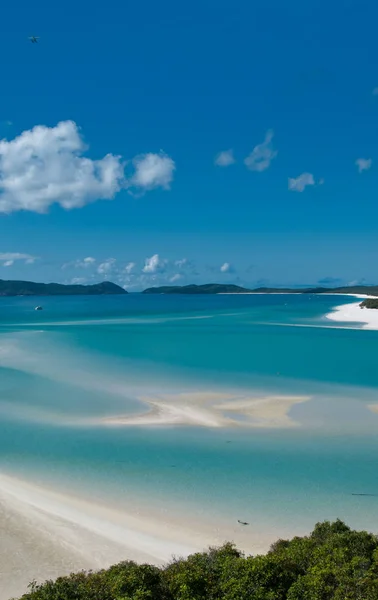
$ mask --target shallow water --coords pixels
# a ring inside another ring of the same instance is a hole
[[[327,321],[324,316],[337,304],[356,301],[347,297],[293,295],[262,296],[146,296],[136,294],[125,296],[94,297],[0,298],[0,471],[79,493],[100,501],[111,501],[126,509],[129,502],[156,503],[203,518],[215,514],[231,523],[240,518],[279,528],[310,529],[316,520],[341,517],[356,526],[375,530],[378,514],[378,498],[352,496],[353,493],[378,493],[377,467],[378,449],[378,415],[368,410],[367,405],[378,401],[377,332]],[[109,428],[85,424],[85,420],[146,411],[139,396],[209,390],[257,395],[274,394],[311,395],[311,401],[293,407],[289,414],[299,426],[290,429],[250,428],[214,429],[184,426],[126,427]],[[36,304],[43,305],[44,311],[34,312]]]

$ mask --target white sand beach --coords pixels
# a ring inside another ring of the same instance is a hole
[[[0,600],[6,600],[25,592],[30,581],[34,579],[40,582],[79,570],[100,569],[128,559],[140,562],[147,562],[159,565],[167,562],[174,556],[185,556],[193,552],[205,550],[209,545],[220,545],[226,540],[233,540],[240,548],[249,553],[264,553],[277,537],[277,530],[269,532],[266,527],[260,523],[263,534],[252,524],[248,527],[241,527],[234,518],[227,523],[195,518],[185,513],[182,519],[154,508],[152,500],[151,510],[141,509],[132,502],[122,511],[113,507],[100,506],[84,500],[50,490],[0,473]]]
[[[299,425],[289,414],[290,410],[297,404],[310,400],[310,396],[277,396],[255,397],[245,395],[226,393],[195,392],[191,393],[168,394],[151,397],[139,397],[138,399],[150,408],[145,413],[114,416],[96,421],[96,425],[100,424],[117,426],[128,425],[186,425],[210,427],[253,427],[280,428],[294,427]]]
[[[327,319],[338,322],[361,323],[362,325],[361,329],[378,330],[378,309],[374,309],[362,308],[359,301],[351,304],[347,304],[336,306],[332,312],[326,315]],[[351,296],[357,297],[361,299],[370,298],[376,298],[372,296],[348,294]]]

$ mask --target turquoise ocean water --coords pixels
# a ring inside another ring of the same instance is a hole
[[[0,298],[0,472],[67,490],[101,501],[109,498],[126,509],[130,501],[153,502],[201,516],[219,514],[223,519],[265,522],[270,527],[308,531],[317,520],[343,518],[352,525],[378,531],[378,416],[368,409],[368,404],[378,403],[378,332],[361,330],[360,325],[336,324],[324,317],[335,305],[357,301],[348,297],[292,295],[259,296],[153,296],[134,294],[117,297]],[[104,427],[84,424],[86,419],[144,411],[139,395],[207,391],[241,390],[252,394],[288,394],[311,395],[311,401],[293,407],[290,414],[299,424],[297,428],[216,429],[184,426]],[[34,312],[36,304],[43,305],[44,311]],[[377,494],[373,496],[353,496],[357,493]]]

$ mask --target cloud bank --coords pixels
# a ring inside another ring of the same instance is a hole
[[[0,213],[10,213],[23,210],[46,214],[51,205],[57,204],[66,209],[80,208],[99,199],[112,200],[122,188],[134,188],[141,192],[159,187],[169,189],[175,167],[174,161],[166,155],[149,153],[133,159],[134,172],[128,180],[125,176],[125,163],[120,156],[108,154],[97,161],[84,156],[87,147],[83,140],[78,127],[74,121],[62,121],[54,127],[39,125],[9,141],[5,139],[0,142]]]
[[[22,253],[13,253],[7,252],[5,253],[0,253],[0,265],[6,267],[12,266],[16,261],[23,261],[25,265],[30,265],[34,263],[38,258],[28,254]]]

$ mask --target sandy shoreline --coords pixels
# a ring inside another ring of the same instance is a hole
[[[371,309],[361,308],[359,302],[354,304],[347,304],[336,306],[331,313],[325,315],[327,319],[338,322],[353,323],[361,323],[362,325],[361,329],[378,330],[378,309]],[[343,294],[332,292],[325,292],[320,295],[322,296],[347,296],[362,299],[373,298],[377,298],[377,296],[363,294],[343,293]],[[248,292],[238,293],[233,292],[229,293],[222,293],[218,295],[286,295],[285,292],[274,292],[270,293],[262,292]],[[289,295],[304,295],[304,292],[294,292]]]
[[[32,580],[42,581],[83,569],[101,569],[126,559],[160,565],[167,562],[174,556],[185,556],[191,553],[204,550],[210,545],[220,545],[226,540],[231,540],[248,553],[264,553],[277,536],[277,531],[262,535],[252,524],[247,528],[240,527],[234,518],[228,523],[194,519],[187,515],[182,519],[153,509],[144,514],[135,504],[124,511],[99,505],[68,495],[55,492],[0,473],[0,600],[5,600],[25,593],[28,583]]]
[[[332,312],[326,315],[327,319],[338,322],[357,323],[362,323],[362,329],[373,330],[378,330],[378,309],[361,308],[360,302],[356,302],[356,303],[340,305],[335,307]],[[359,294],[347,294],[360,299],[373,298],[378,298],[375,296],[371,296]]]
[[[324,292],[320,293],[312,292],[311,293],[307,292],[303,292],[297,291],[299,292],[218,292],[217,295],[271,295],[269,296],[276,295],[314,295],[325,296],[329,295],[340,296],[349,296],[363,298],[374,298],[376,297],[371,295],[365,294],[343,293],[333,292]]]

